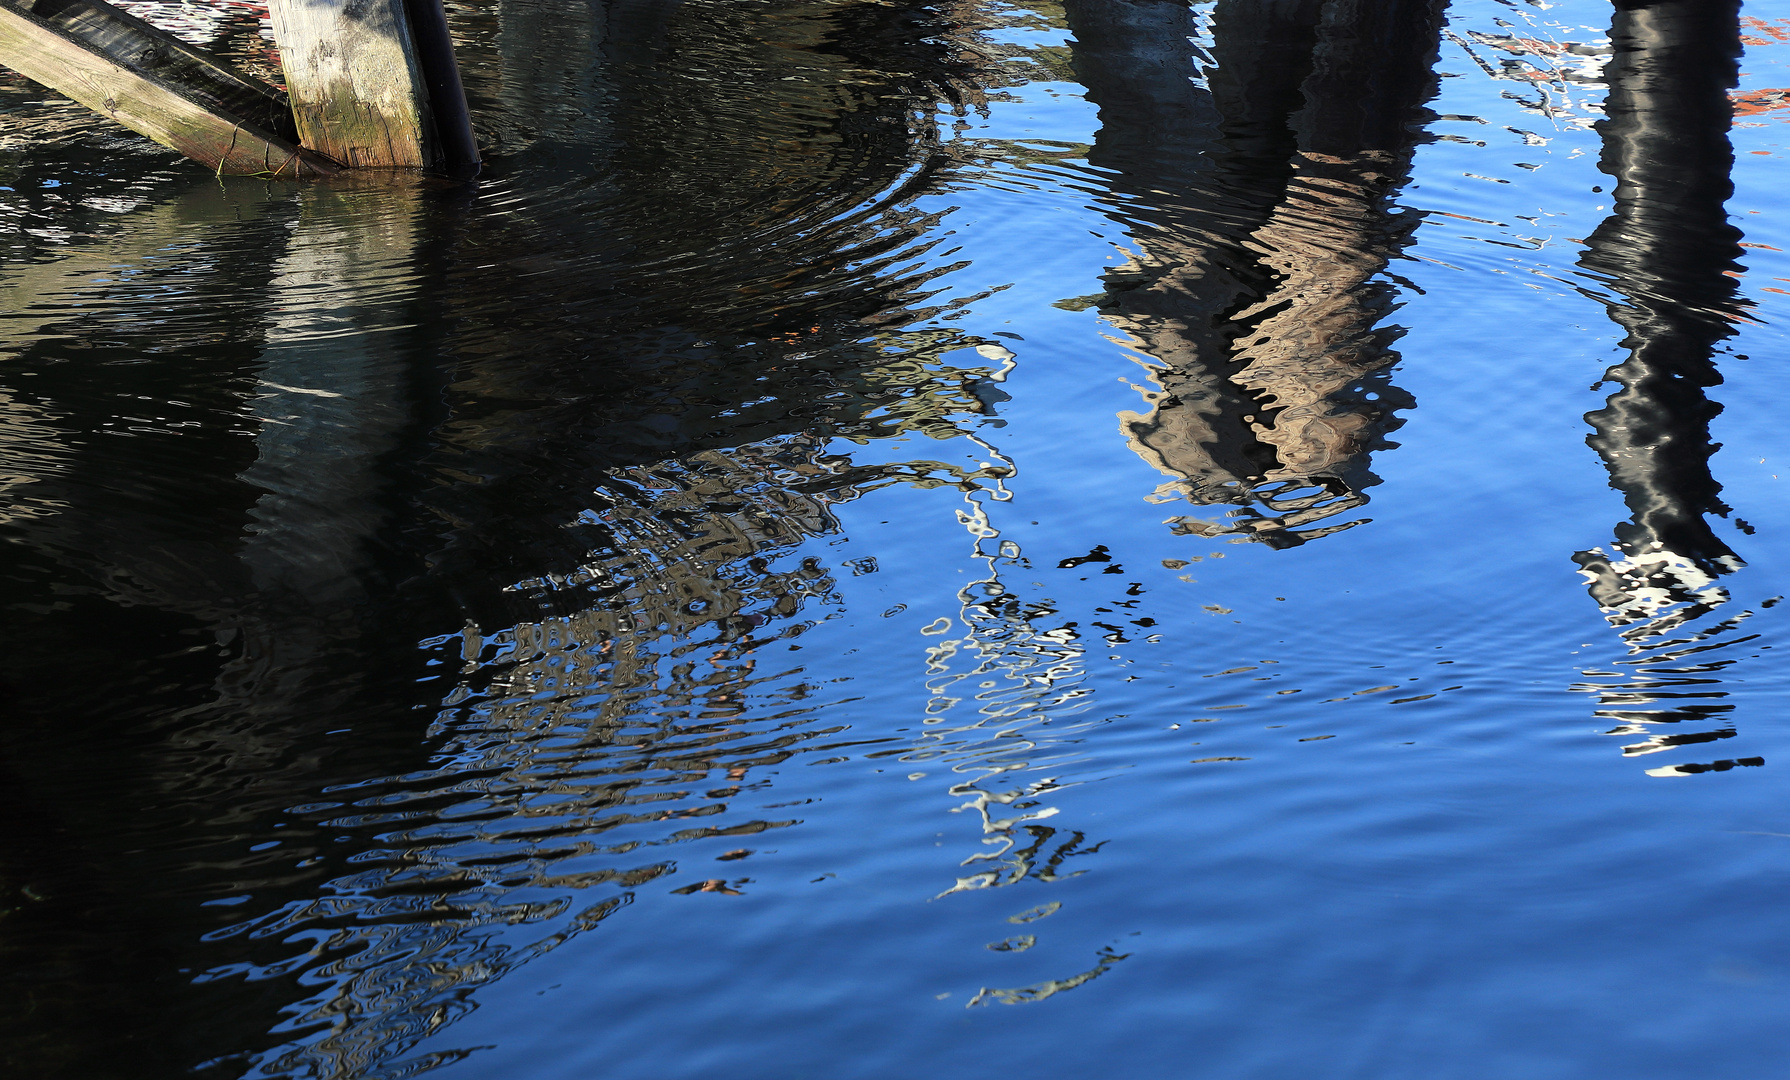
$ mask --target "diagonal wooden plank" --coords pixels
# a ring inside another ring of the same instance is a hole
[[[314,177],[338,172],[340,167],[228,112],[198,103],[156,77],[131,70],[88,45],[30,15],[0,3],[0,63],[67,96],[129,128],[179,152],[220,174]]]
[[[9,6],[48,25],[85,44],[128,69],[178,88],[183,96],[260,127],[293,143],[299,140],[285,93],[235,69],[232,65],[102,0],[0,0],[0,5]]]

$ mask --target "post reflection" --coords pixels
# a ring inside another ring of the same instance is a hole
[[[1613,17],[1601,169],[1615,178],[1612,213],[1590,237],[1580,265],[1607,283],[1614,294],[1609,317],[1625,331],[1626,359],[1605,373],[1619,387],[1603,408],[1585,417],[1595,431],[1586,441],[1599,454],[1633,515],[1617,526],[1613,553],[1596,548],[1574,554],[1594,599],[1630,648],[1628,681],[1581,686],[1600,695],[1598,715],[1621,721],[1609,734],[1646,737],[1623,748],[1626,755],[1642,755],[1733,737],[1718,673],[1736,662],[1719,652],[1751,639],[1739,629],[1750,612],[1728,613],[1729,592],[1718,580],[1744,564],[1713,529],[1708,516],[1728,514],[1710,469],[1710,421],[1722,410],[1705,392],[1721,382],[1713,352],[1746,314],[1736,283],[1741,233],[1726,218],[1733,153],[1728,136],[1740,52],[1738,2],[1623,1]],[[1684,775],[1763,763],[1755,757],[1670,765],[1648,770],[1653,775]]]
[[[1195,70],[1186,41],[1198,28],[1181,5],[1109,0],[1073,0],[1065,6],[1076,39],[1075,64],[1102,116],[1091,162],[1114,170],[1112,215],[1128,227],[1139,252],[1108,274],[1098,308],[1143,357],[1156,389],[1145,391],[1149,412],[1121,414],[1121,429],[1138,455],[1175,479],[1159,488],[1156,499],[1239,507],[1217,522],[1181,517],[1175,530],[1200,535],[1231,534],[1287,548],[1361,522],[1325,522],[1365,504],[1375,479],[1367,465],[1411,399],[1389,382],[1397,330],[1380,325],[1395,305],[1395,291],[1380,276],[1415,228],[1416,214],[1396,212],[1391,200],[1407,177],[1433,75],[1443,4],[1439,0],[1220,2],[1211,14],[1212,68]]]
[[[0,853],[7,1017],[32,1017],[13,1059],[84,1077],[402,1075],[452,1058],[404,1055],[472,1005],[472,991],[609,917],[703,840],[738,847],[798,816],[754,806],[769,767],[842,752],[837,691],[809,678],[791,644],[837,608],[836,574],[803,546],[840,528],[832,508],[886,483],[977,488],[1005,471],[921,459],[862,465],[838,447],[907,435],[950,441],[988,410],[990,366],[961,331],[914,328],[964,298],[936,297],[924,256],[935,221],[911,204],[947,177],[934,129],[936,101],[974,97],[979,59],[947,19],[840,0],[768,6],[731,3],[539,5],[503,0],[469,13],[468,80],[501,149],[476,197],[456,191],[326,189],[248,199],[208,178],[112,225],[125,241],[27,279],[34,310],[8,321],[7,353],[42,381],[5,409],[7,442],[37,448],[1,481],[27,492],[4,556],[53,567],[4,579],[49,619],[6,637],[8,703],[21,720],[5,770],[15,828]],[[713,862],[702,852],[697,891],[740,891],[751,861]],[[77,764],[67,747],[68,716],[107,720]],[[75,359],[120,359],[103,382]]]

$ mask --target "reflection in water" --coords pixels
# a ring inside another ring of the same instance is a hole
[[[1588,438],[1633,515],[1617,527],[1614,555],[1597,548],[1574,555],[1596,601],[1630,647],[1629,681],[1581,687],[1601,695],[1599,715],[1621,721],[1611,734],[1648,736],[1624,748],[1625,754],[1645,754],[1732,737],[1717,673],[1736,662],[1718,652],[1753,639],[1737,631],[1750,612],[1722,615],[1730,595],[1717,579],[1744,564],[1713,531],[1707,515],[1728,513],[1710,468],[1710,420],[1721,410],[1704,392],[1721,381],[1712,352],[1746,314],[1735,283],[1740,234],[1724,213],[1734,156],[1727,135],[1740,52],[1737,2],[1624,1],[1613,18],[1602,168],[1616,179],[1613,212],[1590,237],[1581,263],[1615,292],[1609,315],[1626,333],[1627,359],[1604,376],[1621,387],[1602,409],[1586,416],[1596,432]],[[1661,767],[1653,775],[1678,775],[1763,763],[1758,757]],[[1656,725],[1721,724],[1703,730],[1655,732]]]
[[[16,446],[8,550],[58,568],[8,577],[9,601],[59,616],[44,633],[7,636],[13,710],[30,718],[0,787],[23,822],[0,852],[9,1010],[31,1018],[20,1060],[96,1078],[185,1075],[398,1076],[453,1058],[403,1056],[472,1006],[474,990],[617,913],[649,885],[686,903],[753,890],[745,870],[672,886],[680,852],[798,825],[798,814],[752,801],[779,763],[861,753],[939,772],[979,843],[938,897],[1074,877],[1099,840],[1053,826],[1048,800],[1088,725],[1082,633],[1002,580],[1026,560],[990,519],[1017,466],[964,425],[991,410],[1014,354],[938,320],[975,298],[938,295],[939,217],[915,209],[963,160],[940,150],[937,102],[973,108],[998,84],[974,5],[918,10],[833,0],[754,6],[719,0],[565,5],[496,0],[461,10],[466,81],[491,163],[478,190],[200,184],[147,206],[118,196],[84,220],[57,206],[31,212],[108,238],[43,266],[15,264],[3,345],[26,386],[7,404],[0,436]],[[1299,529],[1363,501],[1366,453],[1390,426],[1385,292],[1371,282],[1410,229],[1383,205],[1408,163],[1437,6],[1224,5],[1213,91],[1186,80],[1187,9],[1171,4],[1073,8],[1077,60],[1105,117],[1094,163],[1114,170],[1115,205],[1147,251],[1102,307],[1161,364],[1166,396],[1130,432],[1200,503],[1261,501],[1244,530],[1281,545],[1324,531]],[[852,693],[809,676],[791,645],[840,606],[835,576],[806,543],[838,531],[834,506],[896,482],[958,489],[977,573],[921,658],[930,702],[918,734],[867,746],[833,719]],[[974,444],[979,461],[858,464],[840,446],[906,435]],[[1125,957],[1107,949],[1092,968],[1024,988],[988,988],[971,1003],[1036,1001],[1082,985]],[[63,715],[106,716],[69,786]],[[1376,47],[1411,59],[1373,78],[1362,62]],[[25,216],[19,244],[65,242]],[[238,19],[230,52],[255,51]]]
[[[1074,621],[1046,630],[1038,625],[1058,611],[1048,600],[1025,601],[1002,581],[1002,570],[1031,569],[1018,542],[1001,539],[988,510],[1012,499],[1005,482],[1018,473],[1017,464],[971,433],[965,436],[989,456],[982,470],[993,483],[960,483],[966,507],[955,515],[970,536],[970,560],[982,563],[983,573],[957,591],[957,620],[942,617],[920,631],[937,642],[925,649],[926,714],[922,733],[907,746],[870,753],[871,758],[889,757],[925,769],[946,768],[958,778],[945,789],[955,812],[972,814],[981,849],[959,863],[970,871],[933,898],[1031,882],[1051,884],[1086,872],[1064,865],[1068,859],[1097,853],[1105,842],[1089,843],[1085,832],[1041,824],[1059,812],[1043,798],[1070,785],[1055,775],[1026,780],[1023,774],[1064,769],[1072,766],[1075,746],[1096,721],[1074,719],[1087,709],[1086,650]],[[1032,1003],[1082,985],[1126,957],[1103,948],[1098,965],[1088,972],[1023,988],[982,988],[965,1006]],[[1031,936],[987,946],[998,951],[1025,951],[1037,940]],[[1057,911],[1062,903],[1054,902],[1009,921],[1032,921]],[[983,345],[981,354],[1012,364],[1014,355],[1002,346]],[[1105,638],[1111,647],[1127,639],[1116,629]]]
[[[1604,86],[1603,66],[1610,52],[1605,43],[1558,40],[1561,31],[1593,29],[1589,27],[1570,28],[1537,12],[1515,12],[1524,24],[1516,32],[1498,34],[1468,29],[1464,36],[1445,28],[1444,36],[1468,56],[1487,77],[1508,84],[1499,95],[1516,103],[1539,122],[1550,127],[1592,128],[1600,108],[1596,100]],[[1550,140],[1536,132],[1512,128],[1529,147],[1543,145]],[[1500,26],[1512,25],[1497,19]]]
[[[1283,548],[1360,523],[1315,524],[1366,504],[1368,452],[1381,446],[1409,398],[1388,382],[1395,330],[1378,325],[1395,306],[1390,285],[1376,279],[1410,236],[1418,215],[1392,212],[1391,198],[1408,174],[1423,102],[1432,95],[1441,0],[1276,0],[1268,3],[1220,2],[1211,16],[1209,86],[1199,85],[1186,42],[1198,31],[1192,11],[1177,4],[1072,0],[1064,6],[1077,40],[1074,64],[1103,120],[1090,162],[1114,170],[1112,214],[1131,230],[1140,252],[1108,274],[1099,310],[1142,355],[1158,390],[1145,392],[1150,412],[1121,414],[1122,430],[1139,455],[1177,480],[1159,488],[1157,499],[1184,498],[1197,505],[1238,504],[1229,523],[1180,518],[1176,530],[1201,535],[1236,534]]]
[[[6,574],[7,601],[56,618],[5,639],[8,708],[25,718],[0,786],[15,823],[0,854],[7,1024],[22,1024],[10,1058],[35,1074],[102,1078],[202,1075],[389,1076],[446,1059],[403,1060],[404,1050],[469,1008],[472,990],[605,918],[674,867],[683,844],[790,827],[796,817],[732,804],[765,788],[764,768],[855,745],[832,715],[847,693],[809,678],[789,644],[838,604],[833,570],[798,548],[839,528],[831,507],[885,484],[997,488],[1011,464],[856,463],[837,447],[906,435],[949,441],[990,408],[988,345],[951,330],[913,328],[969,301],[940,297],[924,258],[936,220],[912,205],[946,178],[935,103],[980,101],[974,34],[934,14],[849,2],[544,5],[502,0],[465,11],[467,84],[494,160],[477,191],[197,183],[144,207],[117,199],[83,220],[107,242],[6,268],[13,299],[0,342],[23,387],[5,402],[0,439],[26,449],[9,463],[8,558],[56,568]],[[106,718],[72,749],[61,716]],[[60,243],[25,215],[14,245]],[[58,783],[81,752],[80,783]]]
[[[753,904],[765,847],[816,818],[788,765],[863,759],[937,786],[971,850],[918,892],[952,914],[1012,896],[971,948],[1040,959],[1082,912],[1023,890],[1077,877],[1111,835],[1064,825],[1057,799],[1086,776],[1094,648],[1157,640],[1137,582],[1085,627],[1013,578],[1032,564],[1004,528],[1019,464],[991,440],[1014,354],[947,321],[975,298],[945,294],[947,193],[981,153],[1072,157],[1074,146],[941,140],[940,113],[979,107],[1003,82],[1059,64],[982,36],[998,6],[841,0],[473,0],[453,6],[489,172],[478,187],[282,186],[115,165],[119,146],[33,100],[0,140],[1,356],[0,603],[34,618],[0,624],[1,704],[13,722],[0,779],[0,1031],[14,1072],[98,1080],[199,1076],[403,1077],[463,1054],[443,1028],[475,1007],[478,990],[586,930],[607,934],[645,905]],[[1217,5],[1071,0],[1074,64],[1102,111],[1093,160],[1138,254],[1108,277],[1100,311],[1148,361],[1160,391],[1124,428],[1137,452],[1175,477],[1164,496],[1245,508],[1220,525],[1181,519],[1178,529],[1296,545],[1366,501],[1368,455],[1397,424],[1386,270],[1416,223],[1389,203],[1410,169],[1441,12],[1435,0],[1278,0]],[[1656,434],[1707,450],[1709,353],[1736,315],[1712,149],[1690,169],[1648,140],[1710,131],[1720,66],[1685,56],[1682,94],[1647,106],[1641,80],[1613,95],[1609,133],[1627,187],[1586,264],[1612,282],[1634,353],[1593,441],[1637,512],[1613,556],[1583,555],[1603,601],[1651,662],[1713,644],[1692,622],[1715,611],[1732,558],[1703,521],[1717,505],[1704,454],[1671,459]],[[842,612],[843,575],[877,573],[874,559],[832,560],[844,503],[902,483],[956,492],[969,560],[953,603],[879,683],[805,661],[803,636]],[[969,1005],[1034,1003],[1086,985],[1127,957],[1118,942],[1087,941],[1062,967],[991,978]],[[1719,715],[1721,702],[1632,711],[1673,694],[1708,695],[1694,663],[1600,690],[1626,730]],[[926,715],[910,729],[850,731],[847,710],[909,674],[925,688]],[[241,14],[192,24],[239,56],[266,50]],[[1685,22],[1684,41],[1717,41],[1721,9]]]

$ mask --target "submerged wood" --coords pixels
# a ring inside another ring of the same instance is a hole
[[[129,70],[153,77],[178,88],[185,96],[291,141],[298,140],[286,95],[277,88],[237,71],[231,65],[102,0],[0,0],[0,4],[15,8],[84,43]]]
[[[403,0],[270,0],[270,10],[301,145],[353,168],[426,168],[438,163],[428,92],[417,56],[410,21]]]
[[[150,70],[136,70],[74,34],[12,4],[0,3],[0,63],[190,158],[219,174],[315,177],[339,171],[335,163],[306,152],[268,129],[162,77],[181,76],[189,70],[184,60]],[[141,24],[160,38],[168,38],[160,30]],[[126,34],[118,40],[128,42],[141,40]],[[96,25],[124,26],[99,20]],[[214,76],[206,78],[206,86],[215,84]]]

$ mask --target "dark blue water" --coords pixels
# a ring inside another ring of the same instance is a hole
[[[1456,1080],[1774,1077],[1790,1047],[1790,801],[1783,594],[1790,593],[1783,160],[1790,98],[1790,9],[1781,4],[1306,0],[934,4],[482,0],[450,6],[487,168],[478,184],[217,180],[9,75],[0,80],[0,563],[6,728],[0,765],[0,1037],[10,1073],[51,1077],[844,1078],[993,1070],[1042,1077]],[[271,70],[253,8],[142,3],[137,10]]]

